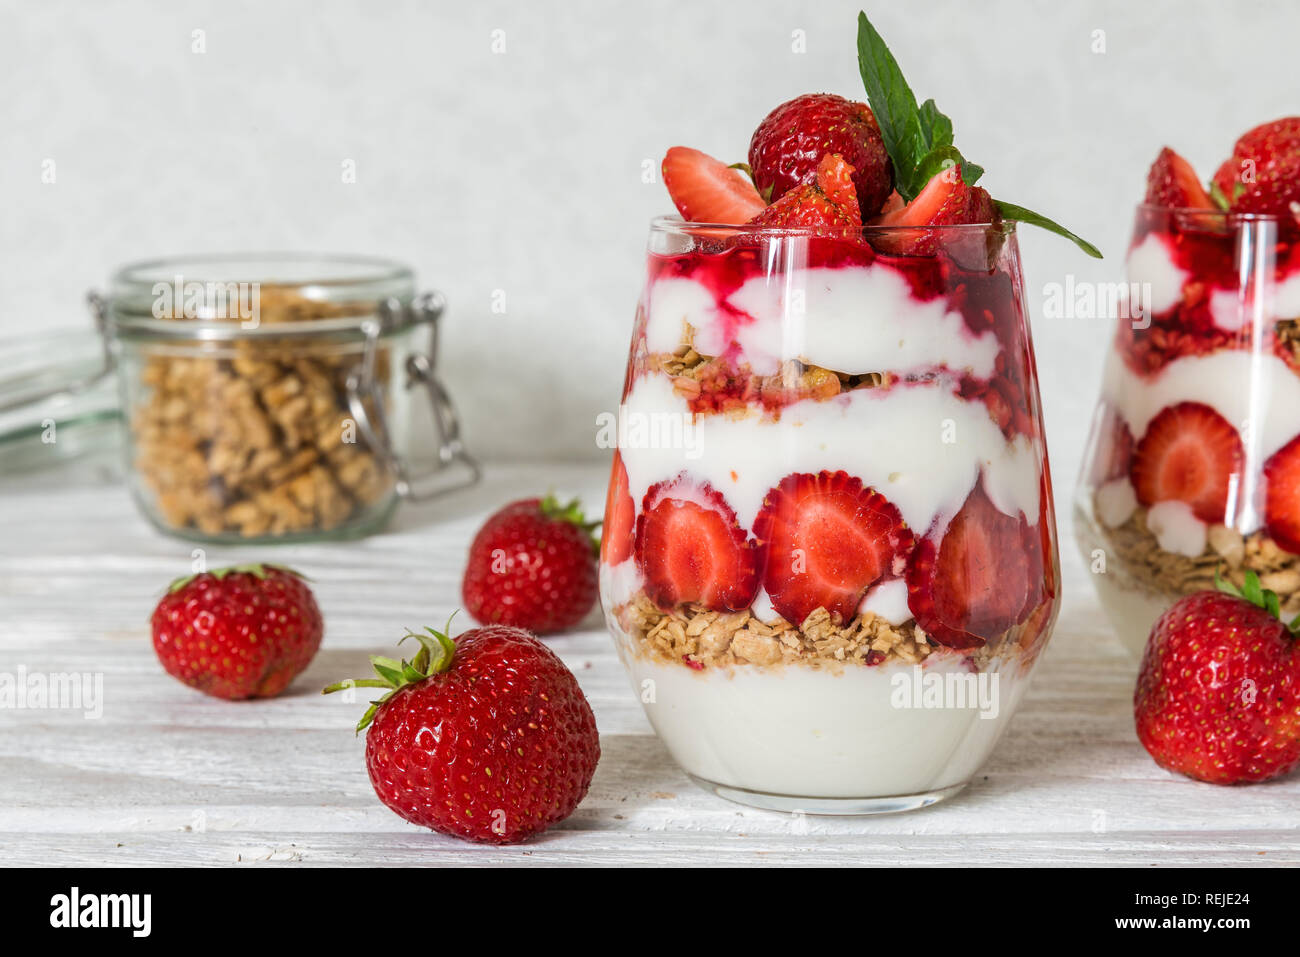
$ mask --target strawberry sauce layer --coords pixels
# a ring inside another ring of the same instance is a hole
[[[1278,336],[1277,321],[1300,317],[1300,244],[1255,227],[1258,240],[1241,224],[1217,213],[1188,213],[1144,207],[1140,212],[1129,256],[1130,283],[1153,282],[1152,302],[1142,304],[1152,309],[1148,328],[1143,321],[1120,320],[1114,345],[1130,369],[1140,375],[1151,375],[1184,356],[1208,355],[1221,350],[1250,350],[1255,348],[1256,294],[1266,299],[1258,308],[1264,312],[1264,324],[1257,334],[1264,347],[1300,373],[1300,360],[1286,338]],[[1264,290],[1251,290],[1254,275],[1267,276]],[[1252,261],[1258,255],[1265,262]]]

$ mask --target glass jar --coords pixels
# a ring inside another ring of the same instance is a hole
[[[1300,611],[1300,247],[1274,217],[1140,205],[1127,258],[1127,297],[1122,301],[1075,499],[1075,533],[1106,613],[1124,645],[1140,657],[1156,618],[1182,595],[1213,587],[1216,574],[1240,586],[1247,571],[1256,571],[1265,587],[1278,593],[1288,619]]]
[[[106,296],[90,296],[111,368],[115,369],[126,428],[129,486],[143,514],[164,532],[199,541],[221,543],[281,542],[362,536],[384,525],[400,497],[426,497],[477,480],[478,467],[462,446],[453,406],[435,374],[436,326],[444,305],[437,293],[416,297],[411,270],[387,260],[296,255],[251,255],[158,260],[126,266],[114,274]],[[464,476],[453,484],[441,476],[435,489],[411,477],[408,465],[412,407],[409,388],[425,385],[432,403],[439,471],[456,465]]]
[[[800,231],[692,224],[668,217],[651,224],[646,282],[635,319],[602,542],[601,597],[609,629],[650,721],[678,763],[702,786],[745,804],[814,813],[870,813],[923,807],[960,790],[992,751],[1020,698],[1054,623],[1059,597],[1054,511],[1014,224],[865,230],[871,245],[813,237]]]

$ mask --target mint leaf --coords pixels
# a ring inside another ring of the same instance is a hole
[[[1000,200],[994,201],[1003,218],[1040,227],[1070,240],[1089,256],[1099,259],[1103,258],[1102,253],[1093,245],[1059,224],[1048,218],[1025,208]]]
[[[920,107],[918,113],[922,129],[926,134],[930,142],[936,145],[951,144],[953,140],[953,128],[951,119],[939,111],[932,97],[926,100]]]
[[[884,145],[895,165],[896,177],[902,181],[904,171],[908,173],[916,166],[915,147],[926,129],[920,116],[916,100],[891,52],[864,12],[860,12],[858,20],[858,57],[860,71],[871,108],[879,124]]]

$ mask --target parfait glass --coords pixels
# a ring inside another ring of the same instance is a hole
[[[671,217],[651,223],[645,283],[633,329],[606,512],[601,559],[601,599],[608,626],[646,715],[675,760],[698,784],[739,802],[778,810],[856,814],[920,808],[960,791],[989,755],[1017,706],[1058,612],[1059,576],[1051,487],[1014,224],[864,229],[864,237],[838,241],[795,230],[693,224]]]
[[[1216,575],[1240,586],[1249,570],[1279,596],[1284,613],[1300,614],[1300,395],[1300,253],[1292,225],[1272,217],[1140,204],[1126,262],[1127,276],[1075,499],[1075,534],[1108,617],[1122,643],[1139,657],[1157,618],[1180,596],[1215,586]]]

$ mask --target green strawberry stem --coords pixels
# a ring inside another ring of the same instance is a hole
[[[266,579],[269,570],[276,570],[293,576],[305,581],[311,581],[308,577],[292,568],[280,564],[255,562],[229,566],[211,570],[207,572],[219,581],[232,574],[240,573],[249,574],[259,579]],[[197,573],[175,579],[168,585],[168,594],[175,593],[190,583],[202,573]]]
[[[401,688],[418,683],[449,670],[454,659],[456,647],[455,642],[449,635],[452,617],[441,632],[426,626],[423,633],[408,630],[398,644],[412,637],[421,645],[420,649],[411,661],[376,655],[370,656],[370,662],[378,678],[347,679],[322,688],[322,695],[350,688],[365,687],[389,689],[384,695],[372,702],[356,726],[358,734],[370,724],[379,707]]]
[[[953,143],[953,125],[950,118],[939,111],[932,98],[919,105],[895,58],[864,12],[859,12],[857,46],[860,71],[870,106],[878,122],[883,141],[894,168],[896,189],[905,202],[910,202],[934,175],[954,165],[959,166],[963,183],[973,187],[984,172],[983,168],[965,159]],[[1069,239],[1091,257],[1103,258],[1096,247],[1047,217],[1011,203],[995,201],[1002,217],[1040,227]]]
[[[599,547],[599,537],[595,535],[595,530],[603,524],[600,520],[588,521],[581,507],[580,500],[576,498],[562,505],[553,493],[549,493],[542,499],[540,507],[544,516],[551,519],[565,521],[575,525],[586,534],[591,543],[593,550],[598,553]]]
[[[1219,591],[1242,599],[1266,611],[1272,616],[1281,620],[1280,598],[1275,592],[1263,588],[1256,572],[1249,570],[1245,571],[1243,585],[1239,588],[1221,577],[1220,569],[1215,570],[1215,586]],[[1300,630],[1300,615],[1287,625],[1292,632]]]

